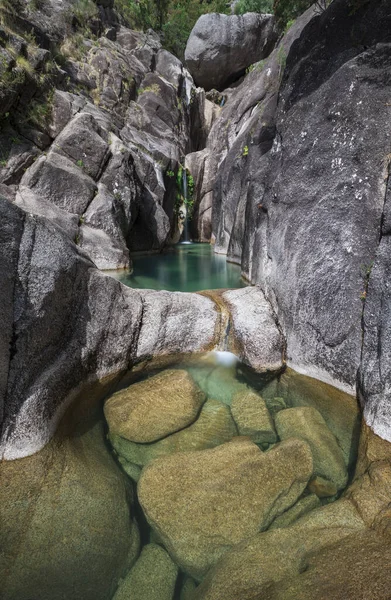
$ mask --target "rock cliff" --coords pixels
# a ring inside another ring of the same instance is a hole
[[[243,274],[250,282],[260,285],[273,307],[286,338],[288,363],[298,370],[353,391],[359,366],[361,395],[368,421],[376,432],[391,439],[388,387],[387,298],[387,225],[390,134],[388,123],[390,115],[389,86],[391,67],[391,9],[388,1],[353,2],[349,0],[334,0],[325,11],[315,6],[300,17],[283,37],[269,58],[252,66],[242,83],[234,89],[224,91],[227,101],[213,127],[198,162],[202,161],[202,213],[198,223],[198,233],[201,240],[209,232],[216,245],[215,250],[241,265]]]

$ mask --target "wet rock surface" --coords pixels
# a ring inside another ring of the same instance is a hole
[[[88,600],[105,600],[114,593],[118,577],[123,575],[137,557],[139,550],[139,536],[132,506],[132,488],[106,449],[102,423],[82,432],[73,427],[73,437],[59,444],[53,442],[38,454],[18,461],[2,462],[0,466],[2,519],[0,537],[3,550],[0,562],[1,592],[3,598],[55,600],[73,596],[76,589],[78,596]]]
[[[178,573],[178,568],[173,562],[168,554],[162,547],[155,544],[147,544],[143,549],[139,558],[129,573],[120,584],[112,600],[172,600],[174,594],[176,581]]]
[[[312,472],[312,459],[310,450],[306,443],[299,440],[290,440],[280,444],[265,454],[249,440],[240,438],[217,448],[200,452],[180,453],[156,460],[144,469],[138,484],[138,497],[147,519],[171,554],[186,572],[200,579],[227,549],[268,526],[273,518],[294,504],[304,489]]]
[[[260,444],[264,443],[268,444],[277,442],[277,436],[272,419],[264,400],[260,396],[249,391],[250,392],[240,392],[234,395],[231,406],[231,411],[240,435],[247,436],[254,442]]]
[[[281,440],[292,438],[297,438],[305,440],[310,445],[314,463],[314,467],[313,472],[315,476],[319,476],[335,484],[336,490],[344,488],[347,482],[347,472],[344,460],[343,454],[335,438],[327,426],[322,416],[316,409],[308,407],[302,407],[298,408],[293,408],[281,411],[276,415],[275,421],[276,429]]]
[[[110,434],[119,435],[130,441],[141,443],[152,442],[169,435],[191,424],[196,418],[206,397],[193,381],[186,371],[174,370],[164,372],[116,393],[105,404],[105,417],[108,423]]]
[[[178,452],[185,452],[209,449],[229,441],[237,435],[237,429],[228,407],[219,401],[209,399],[204,405],[195,423],[152,444],[137,444],[115,434],[109,436],[110,441],[118,455],[128,462],[143,467],[156,458]]]

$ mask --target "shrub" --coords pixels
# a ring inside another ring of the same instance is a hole
[[[273,0],[239,0],[235,5],[235,14],[240,15],[244,14],[248,12],[265,13],[269,14],[273,12]]]
[[[277,23],[280,29],[284,31],[290,21],[294,20],[309,8],[314,3],[316,8],[319,12],[322,12],[330,5],[333,0],[314,0],[303,0],[274,0],[273,8]]]

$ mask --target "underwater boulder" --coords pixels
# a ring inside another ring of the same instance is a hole
[[[135,383],[127,388],[117,392],[106,401],[104,410],[110,433],[119,435],[128,440],[139,443],[153,442],[184,428],[194,422],[206,397],[194,382],[188,373],[183,370],[166,370],[143,381]]]
[[[300,440],[289,440],[278,445],[265,454],[249,439],[241,437],[211,450],[178,453],[154,461],[143,470],[138,485],[138,497],[148,522],[156,532],[175,561],[185,572],[200,580],[226,551],[236,544],[253,536],[260,530],[267,528],[274,518],[294,504],[305,488],[312,473],[312,457],[308,445]]]
[[[280,439],[285,440],[289,438],[297,438],[305,440],[309,444],[313,456],[314,466],[314,475],[327,480],[336,486],[334,493],[338,490],[342,489],[346,486],[348,477],[343,454],[336,439],[328,427],[321,414],[315,408],[309,407],[298,407],[281,411],[276,415],[275,420],[276,428]]]

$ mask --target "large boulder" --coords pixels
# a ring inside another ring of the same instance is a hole
[[[42,600],[61,600],[74,597],[90,600],[105,600],[113,596],[119,578],[125,574],[138,555],[139,537],[132,506],[132,489],[107,449],[102,424],[93,425],[85,418],[70,424],[70,437],[54,440],[41,451],[33,456],[16,461],[3,461],[0,466],[1,489],[0,494],[2,521],[0,540],[2,551],[0,562],[1,598],[5,600],[38,598]],[[85,398],[89,400],[95,392],[91,388]],[[89,405],[87,412],[92,413]]]
[[[305,440],[311,448],[314,464],[314,475],[324,478],[333,483],[339,491],[346,486],[348,476],[343,454],[336,439],[332,433],[328,428],[321,414],[315,408],[309,407],[299,407],[280,411],[275,418],[275,423],[278,434],[281,440],[292,438],[297,438]]]
[[[303,571],[290,576],[283,581],[269,587],[262,595],[262,600],[290,600],[295,597],[304,600],[328,600],[332,598],[342,598],[346,600],[386,600],[389,596],[389,566],[391,559],[391,541],[389,536],[385,537],[374,532],[364,532],[350,536],[338,543],[320,550],[309,557],[306,563],[306,567]]]
[[[221,402],[211,399],[205,403],[197,420],[191,425],[154,443],[148,444],[137,444],[115,434],[109,434],[109,439],[118,455],[124,462],[125,468],[128,463],[142,467],[157,458],[179,452],[197,451],[212,448],[229,441],[237,435],[237,430],[228,407]],[[132,468],[132,473],[136,472]]]
[[[131,386],[114,394],[105,404],[104,410],[110,433],[119,435],[130,441],[141,443],[153,442],[184,428],[194,422],[205,399],[205,395],[195,384],[186,371],[180,370],[167,370],[159,374]]]
[[[138,498],[148,521],[180,567],[195,578],[202,578],[206,573],[230,547],[252,536],[269,525],[273,519],[294,504],[304,489],[312,472],[312,462],[311,453],[306,443],[299,440],[289,440],[264,453],[252,442],[245,438],[240,438],[208,451],[180,453],[155,460],[143,470],[138,486]]]
[[[264,443],[268,444],[277,442],[277,436],[271,416],[265,402],[261,396],[250,391],[245,391],[236,393],[231,404],[231,411],[240,435],[248,436],[256,443],[260,444]]]
[[[10,459],[28,455],[42,448],[51,438],[66,407],[72,400],[80,387],[90,381],[120,374],[133,365],[137,358],[148,358],[173,352],[192,352],[209,349],[215,342],[215,330],[218,314],[212,300],[194,294],[164,293],[160,297],[153,292],[141,294],[100,273],[89,259],[60,228],[41,217],[29,215],[5,199],[0,199],[1,227],[1,241],[0,264],[5,265],[1,291],[3,321],[0,346],[1,400],[1,456]]]
[[[207,90],[214,88],[221,90],[231,82],[240,77],[248,66],[266,57],[273,49],[277,36],[273,16],[254,13],[248,13],[241,16],[212,13],[200,16],[189,36],[185,52],[185,61],[197,85]]]
[[[278,327],[276,316],[260,288],[254,287],[247,287],[236,290],[229,290],[222,295],[222,299],[226,303],[230,317],[228,336],[228,349],[232,350],[244,363],[250,366],[257,372],[274,371],[281,370],[284,365],[285,355],[285,341]]]
[[[167,553],[162,547],[155,544],[147,544],[142,550],[141,554],[136,563],[121,583],[112,600],[172,600],[174,596],[175,586],[178,574],[178,568]]]
[[[324,12],[314,18],[312,9],[297,20],[264,65],[257,66],[233,92],[211,132],[210,159],[216,167],[208,172],[216,172],[213,202],[213,228],[217,249],[242,265],[243,274],[252,282],[261,284],[277,315],[286,337],[288,362],[298,370],[353,391],[361,355],[362,336],[361,319],[368,270],[378,248],[387,183],[386,157],[389,153],[388,119],[389,115],[388,85],[391,37],[389,4],[384,1],[363,4],[355,11],[347,0],[334,0]]]
[[[290,575],[301,573],[305,568],[307,557],[316,551],[334,544],[363,530],[364,524],[353,504],[345,500],[317,509],[291,526],[261,533],[238,545],[224,555],[203,581],[194,594],[194,600],[252,600],[256,598],[268,598],[267,593],[272,584],[283,580]]]

